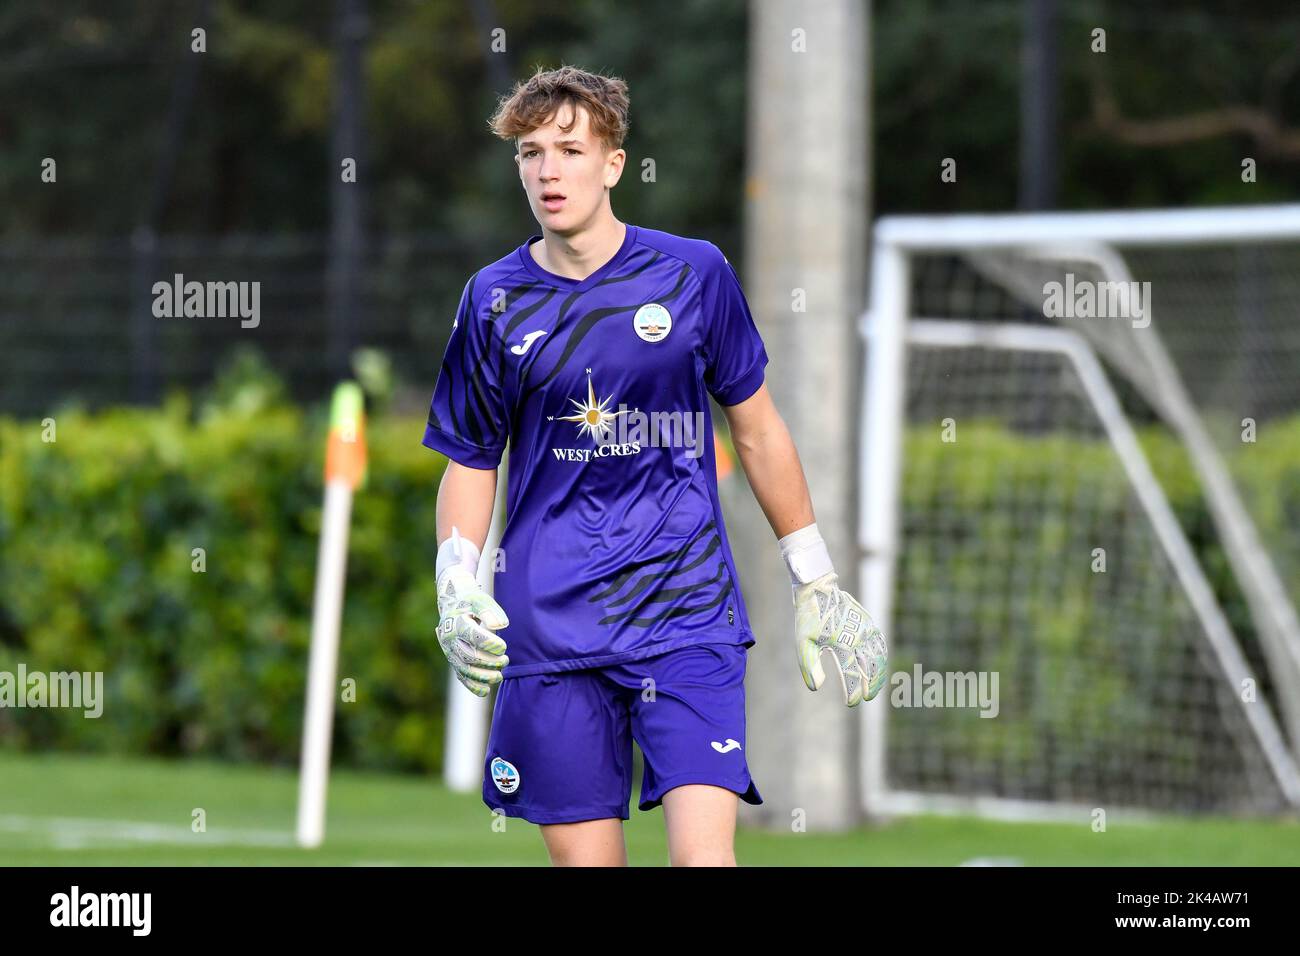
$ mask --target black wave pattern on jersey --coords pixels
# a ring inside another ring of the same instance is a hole
[[[486,421],[488,402],[481,383],[471,370],[466,368],[466,354],[469,350],[462,348],[460,352],[461,368],[457,369],[452,362],[445,362],[441,374],[446,378],[448,390],[448,407],[452,418],[450,431],[457,437],[481,446],[485,444],[481,420]],[[470,279],[453,331],[467,337],[475,332],[469,319],[473,314],[474,293],[479,274],[475,273]],[[427,424],[438,430],[445,430],[432,406]],[[480,415],[476,416],[471,406],[471,397],[480,404]],[[470,392],[471,382],[475,392]],[[462,397],[457,400],[458,391]]]
[[[625,305],[610,306],[589,311],[580,318],[568,336],[564,338],[560,354],[549,371],[539,380],[528,386],[520,395],[521,403],[536,393],[559,374],[583,340],[600,320],[630,312],[645,304],[644,300]],[[662,256],[657,250],[646,262],[631,272],[604,279],[593,288],[631,280],[646,270]],[[691,270],[689,265],[683,264],[676,278],[676,284],[670,293],[654,300],[662,304],[675,301],[682,293]],[[555,341],[548,336],[535,351],[537,353],[524,371],[523,381],[530,379],[534,368]],[[556,327],[567,311],[584,293],[573,292],[562,305]]]
[[[443,368],[448,381],[449,397],[448,403],[452,416],[452,432],[459,438],[481,445],[487,444],[485,432],[494,431],[494,408],[484,388],[481,369],[471,366],[470,349],[461,349],[459,370],[451,362]],[[494,353],[485,357],[491,362],[495,381],[500,383],[504,372],[506,339],[512,330],[546,304],[553,294],[553,290],[537,302],[515,314],[509,321],[503,334],[483,333],[470,321],[474,314],[474,293],[479,273],[470,278],[464,306],[458,314],[457,324],[463,335],[488,334]],[[494,319],[508,315],[511,307],[541,283],[530,281],[504,289],[500,308],[493,308],[491,313]],[[443,426],[431,407],[428,424],[440,430]],[[459,391],[462,400],[456,400]]]
[[[507,319],[501,334],[494,336],[495,351],[494,360],[495,381],[504,385],[508,367],[507,350],[514,333],[529,319],[540,311],[552,300],[556,293],[554,288],[546,287],[545,292],[541,297],[510,315],[508,309],[526,294],[541,286],[535,279],[509,289],[505,297]],[[513,435],[519,433],[521,404],[516,401],[513,407],[508,412],[510,419],[510,430]]]
[[[712,520],[687,544],[676,550],[630,564],[621,571],[607,587],[588,598],[590,603],[601,602],[602,609],[614,612],[598,620],[600,625],[620,623],[638,627],[647,627],[662,621],[708,612],[720,605],[735,589],[725,560],[719,560],[716,573],[710,579],[674,586],[672,579],[705,564],[722,551],[722,541]],[[660,609],[655,606],[677,601],[696,594],[701,599],[689,604],[676,604]],[[693,557],[688,557],[701,541],[705,542],[703,549]],[[631,602],[631,606],[621,610],[615,610]]]

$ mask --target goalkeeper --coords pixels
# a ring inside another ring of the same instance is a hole
[[[857,601],[841,589],[817,525],[797,452],[763,381],[767,357],[735,272],[715,245],[621,222],[613,216],[610,194],[624,170],[628,104],[624,81],[567,67],[539,72],[504,98],[492,122],[496,134],[514,145],[518,177],[541,233],[473,275],[464,289],[434,392],[423,443],[450,459],[438,493],[438,638],[463,686],[482,697],[498,686],[484,768],[483,797],[491,808],[538,824],[554,864],[615,866],[626,862],[621,822],[629,817],[634,739],[646,758],[638,807],[663,806],[672,864],[732,865],[737,801],[763,802],[746,763],[744,680],[747,649],[754,644],[718,499],[709,395],[722,407],[750,486],[774,531],[792,581],[797,665],[809,690],[824,684],[823,651],[830,651],[848,707],[873,698],[887,680],[885,641]],[[495,498],[496,469],[510,443],[506,519],[492,598],[475,577]]]

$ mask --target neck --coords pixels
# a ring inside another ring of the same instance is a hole
[[[610,213],[597,224],[572,234],[562,235],[543,228],[543,239],[529,247],[533,258],[541,267],[555,274],[580,281],[589,276],[614,257],[624,242],[627,226]]]

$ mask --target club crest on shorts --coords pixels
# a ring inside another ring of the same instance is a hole
[[[660,304],[652,303],[641,306],[634,315],[633,323],[636,334],[643,340],[649,342],[658,342],[667,336],[672,326],[672,319],[668,310]]]
[[[497,755],[491,762],[490,774],[494,784],[499,791],[504,794],[514,793],[520,787],[520,774],[515,766]]]

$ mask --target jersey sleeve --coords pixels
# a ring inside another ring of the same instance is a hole
[[[482,469],[495,468],[499,463],[508,439],[510,420],[500,381],[499,357],[492,348],[491,327],[474,306],[475,275],[467,284],[462,296],[434,391],[423,441],[424,445],[465,466]]]
[[[705,267],[703,308],[705,325],[705,384],[710,394],[723,406],[736,405],[753,395],[763,383],[768,356],[755,324],[735,270],[716,246],[711,246],[713,254]]]

